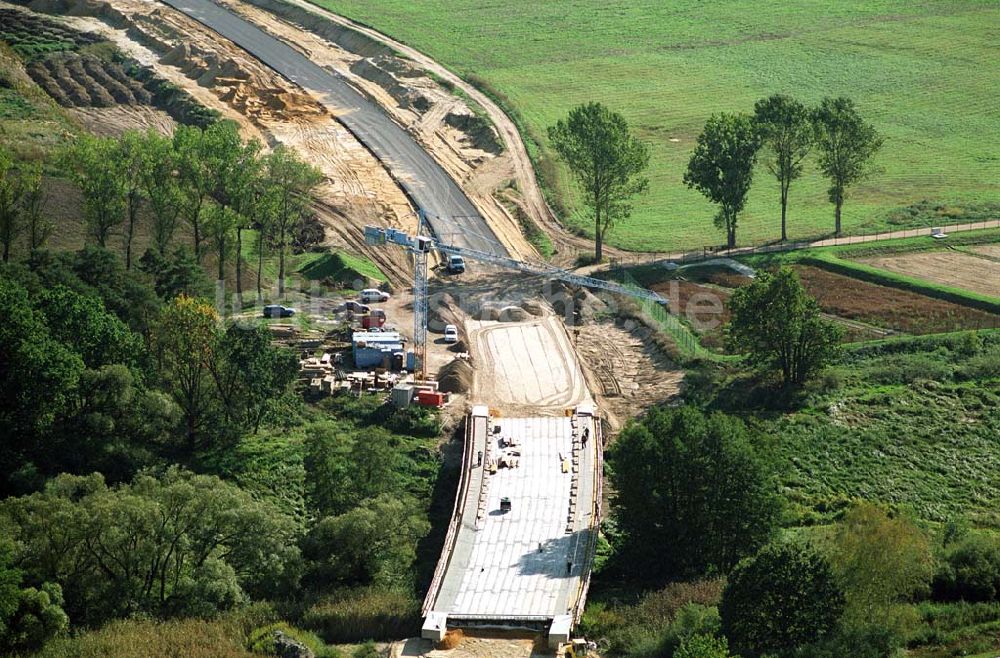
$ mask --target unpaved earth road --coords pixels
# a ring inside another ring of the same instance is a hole
[[[562,322],[552,315],[523,322],[507,322],[468,320],[466,326],[477,363],[472,400],[502,409],[506,415],[526,414],[534,416],[550,413],[561,415],[566,409],[591,400],[585,379]]]
[[[209,0],[163,0],[169,5],[196,19],[247,51],[291,81],[315,94],[329,107],[335,108],[338,118],[387,168],[397,182],[422,210],[427,211],[427,220],[438,236],[449,236],[449,243],[484,252],[504,255],[508,253],[486,221],[448,173],[400,126],[380,108],[366,98],[340,76],[320,66],[304,55],[233,12]]]
[[[552,261],[562,265],[570,264],[577,252],[589,252],[593,247],[592,240],[571,233],[564,228],[548,205],[538,184],[533,166],[516,125],[496,104],[492,99],[477,88],[421,52],[380,32],[312,4],[305,0],[286,0],[291,4],[385,44],[407,57],[424,70],[449,83],[466,94],[482,107],[497,130],[506,148],[505,152],[497,161],[497,167],[509,172],[508,177],[515,181],[518,194],[511,195],[510,200],[517,205],[548,234],[558,252]],[[623,252],[613,247],[605,246],[605,252],[611,257],[620,256]]]

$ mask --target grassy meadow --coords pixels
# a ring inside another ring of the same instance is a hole
[[[713,206],[680,182],[695,140],[707,117],[714,112],[751,111],[755,99],[781,91],[813,105],[824,96],[849,95],[886,138],[875,178],[853,190],[843,212],[847,232],[864,232],[918,224],[956,222],[984,211],[995,216],[1000,205],[1000,117],[995,110],[995,91],[1000,85],[996,26],[1000,20],[1000,5],[990,0],[933,0],[916,4],[902,0],[847,0],[835,3],[806,0],[755,2],[724,0],[718,2],[635,0],[625,3],[578,0],[536,2],[529,0],[380,0],[313,0],[323,6],[377,28],[424,51],[458,73],[479,78],[519,114],[548,183],[571,209],[577,205],[563,169],[546,165],[545,129],[578,104],[596,99],[623,113],[652,148],[651,191],[637,201],[632,220],[614,231],[611,243],[636,250],[670,250],[722,243],[724,235],[712,226]],[[832,232],[833,211],[826,197],[826,185],[810,162],[806,176],[791,189],[789,224],[792,239]],[[778,238],[779,207],[777,183],[761,167],[738,236],[741,244]],[[926,199],[938,213],[899,212]],[[589,226],[577,211],[568,220],[587,231]]]

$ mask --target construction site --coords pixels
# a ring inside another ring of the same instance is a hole
[[[436,644],[450,630],[517,629],[525,638],[541,634],[555,650],[569,641],[584,607],[601,513],[605,429],[616,430],[639,406],[665,401],[677,393],[682,375],[667,357],[646,345],[636,324],[624,323],[586,287],[631,295],[625,288],[562,270],[589,242],[563,231],[543,198],[515,124],[486,95],[414,50],[298,0],[261,2],[37,0],[24,8],[0,2],[4,14],[27,25],[43,15],[52,34],[63,28],[83,45],[108,39],[128,58],[121,66],[77,54],[54,55],[26,72],[78,121],[102,135],[147,128],[166,133],[203,107],[239,124],[244,137],[291,147],[324,174],[312,202],[328,247],[365,255],[387,275],[392,295],[368,305],[344,295],[293,294],[285,301],[299,317],[275,319],[268,325],[276,341],[299,352],[301,387],[312,397],[380,393],[400,409],[412,404],[442,408],[452,417],[465,416],[461,476],[444,545],[423,608],[423,637]],[[546,263],[524,236],[526,223],[550,233],[556,252]],[[467,259],[469,270],[455,276],[443,265],[457,254]],[[162,100],[164,84],[180,90],[169,105]]]

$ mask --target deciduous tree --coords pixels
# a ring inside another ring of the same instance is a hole
[[[215,177],[211,196],[219,206],[233,213],[233,229],[235,237],[236,280],[235,284],[238,303],[242,307],[242,230],[251,227],[258,210],[255,206],[259,201],[259,193],[263,185],[264,162],[261,157],[262,145],[255,138],[245,141],[240,137],[236,125],[230,122],[223,122],[206,133],[212,145],[210,149]]]
[[[566,163],[584,194],[584,202],[592,214],[595,228],[595,258],[599,263],[603,256],[603,243],[607,233],[615,224],[628,218],[632,209],[629,199],[648,188],[648,180],[642,174],[649,165],[649,148],[632,134],[624,117],[599,103],[591,102],[577,107],[570,111],[569,116],[548,129],[548,137],[559,157]]]
[[[429,530],[429,524],[416,510],[419,506],[413,498],[385,495],[366,501],[359,506],[339,516],[325,518],[318,523],[303,543],[303,553],[313,564],[313,578],[318,582],[336,584],[408,585],[410,568],[416,558],[415,545]]]
[[[787,240],[786,217],[790,184],[802,175],[803,168],[802,163],[812,148],[815,133],[810,112],[803,104],[785,95],[777,94],[760,100],[755,105],[754,120],[768,151],[765,162],[768,170],[779,182],[781,206],[781,241]]]
[[[237,214],[232,208],[211,204],[204,211],[203,223],[206,235],[215,251],[217,262],[217,281],[222,282],[225,278],[225,265],[227,256],[232,251],[235,232],[239,219]]]
[[[213,384],[210,377],[210,365],[215,357],[219,334],[217,313],[209,304],[182,295],[175,298],[165,306],[153,330],[151,338],[151,349],[158,362],[161,377],[183,412],[188,450],[192,452],[197,448],[206,417],[213,402]]]
[[[22,206],[25,231],[27,232],[29,252],[43,248],[54,229],[54,224],[44,213],[46,198],[42,185],[42,168],[40,163],[26,165],[22,174],[23,187]]]
[[[279,144],[266,158],[266,173],[269,191],[274,200],[274,211],[271,224],[271,233],[279,257],[278,294],[283,295],[285,284],[285,260],[290,239],[294,230],[307,214],[312,191],[322,180],[322,174],[314,167],[304,162],[288,147]]]
[[[772,537],[781,507],[769,467],[753,448],[747,429],[740,419],[717,413],[709,416],[691,407],[677,409],[653,408],[645,419],[627,427],[609,452],[617,525],[624,536],[623,557],[633,571],[647,581],[700,576],[708,572],[728,572],[741,558],[753,554]]]
[[[740,563],[729,576],[720,606],[723,631],[737,654],[746,658],[770,655],[781,657],[792,655],[800,645],[821,641],[834,632],[844,606],[844,598],[828,562],[811,548],[794,543],[779,543],[767,546],[756,555]]]
[[[84,202],[84,214],[90,234],[101,248],[106,246],[107,240],[114,229],[123,223],[127,202],[126,178],[120,163],[118,142],[113,138],[97,137],[84,133],[79,135],[64,155],[63,162],[83,194]]]
[[[10,249],[17,237],[23,230],[21,214],[21,199],[23,195],[23,187],[20,178],[15,172],[13,156],[6,148],[0,148],[0,241],[3,247],[3,261],[8,262],[10,254]]]
[[[710,117],[698,138],[695,150],[691,157],[683,180],[688,187],[698,190],[712,202],[718,204],[719,211],[715,218],[716,226],[725,230],[729,249],[735,247],[738,218],[744,208],[753,177],[753,169],[761,143],[761,139],[750,115],[721,113]]]
[[[816,300],[809,297],[794,271],[788,268],[783,268],[775,274],[759,272],[752,284],[736,290],[730,300],[732,318],[728,328],[730,342],[737,349],[747,353],[753,362],[764,368],[778,368],[781,372],[785,385],[800,384],[834,358],[843,332],[838,326],[822,318]]]
[[[263,420],[271,408],[271,402],[285,393],[298,374],[298,358],[294,352],[273,346],[271,332],[264,326],[243,327],[232,323],[220,340],[210,367],[223,405],[226,422],[247,431],[257,432]]]
[[[19,540],[18,563],[31,578],[59,582],[66,594],[67,608],[77,623],[100,623],[114,617],[141,614],[160,616],[213,614],[245,601],[248,596],[272,596],[297,579],[297,524],[289,517],[229,483],[210,476],[195,475],[172,467],[160,477],[138,476],[132,483],[109,489],[100,475],[81,477],[62,475],[49,482],[43,492],[2,502],[0,512],[14,523]]]
[[[191,227],[193,232],[193,250],[197,260],[201,260],[204,236],[202,232],[202,213],[213,184],[213,174],[210,161],[206,156],[207,145],[204,133],[199,127],[180,125],[174,130],[173,141],[173,148],[175,155],[181,195],[181,214]]]
[[[891,517],[882,509],[870,503],[860,502],[847,511],[834,536],[831,563],[846,595],[845,621],[854,628],[873,626],[900,631],[904,630],[905,616],[900,606],[913,596],[928,589],[934,572],[934,564],[927,535],[905,517]]]
[[[835,98],[825,98],[813,114],[819,158],[819,167],[831,184],[828,192],[830,201],[835,205],[835,234],[841,235],[841,211],[849,187],[867,178],[872,172],[872,159],[883,145],[883,139],[872,125],[864,121],[851,100],[845,97]]]
[[[126,211],[125,248],[125,270],[131,269],[132,261],[132,244],[139,213],[144,201],[143,169],[146,158],[147,142],[139,131],[130,130],[125,132],[118,140],[116,163],[120,170],[123,181]]]
[[[165,256],[174,234],[183,208],[184,197],[178,183],[178,160],[172,139],[151,130],[144,136],[143,155],[140,171],[143,190],[148,201],[152,215],[152,233],[153,243],[161,256]]]

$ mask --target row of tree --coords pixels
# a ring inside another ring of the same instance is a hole
[[[90,237],[102,248],[117,231],[122,231],[126,270],[133,266],[133,243],[141,222],[148,217],[152,248],[161,256],[165,256],[181,223],[191,228],[193,252],[199,263],[208,247],[215,253],[219,279],[224,279],[227,258],[235,253],[237,298],[242,300],[243,234],[248,229],[256,230],[257,292],[260,297],[264,253],[273,247],[279,258],[279,292],[283,291],[286,253],[302,224],[310,218],[310,193],[323,180],[320,173],[287,148],[280,145],[267,154],[258,140],[243,140],[235,123],[218,122],[205,129],[181,124],[170,137],[151,130],[145,133],[130,130],[119,137],[100,137],[82,133],[61,154],[58,164],[77,185],[83,196],[83,214]],[[42,219],[41,167],[37,165],[15,169],[9,153],[0,153],[0,240],[7,261],[15,238],[25,232],[30,251],[43,247],[53,225]]]
[[[811,109],[793,98],[779,94],[757,101],[753,114],[721,113],[710,117],[699,137],[684,177],[686,186],[698,190],[719,207],[715,224],[726,231],[728,248],[735,247],[738,218],[744,208],[760,150],[766,148],[765,163],[768,170],[779,182],[781,206],[781,240],[787,240],[787,210],[790,185],[803,174],[803,162],[812,150],[818,151],[817,166],[830,183],[828,193],[830,202],[834,204],[836,235],[841,233],[841,212],[848,188],[867,177],[872,172],[871,161],[884,142],[875,128],[863,119],[849,98],[825,98],[818,107]]]
[[[841,211],[848,189],[871,173],[871,161],[884,142],[873,126],[863,120],[850,98],[826,98],[813,110],[793,98],[779,94],[757,101],[753,115],[722,113],[711,116],[700,135],[683,179],[686,186],[696,189],[720,207],[714,221],[726,232],[727,247],[735,247],[739,214],[743,211],[761,148],[766,148],[765,165],[779,183],[781,203],[781,240],[787,240],[787,208],[791,183],[802,175],[804,162],[811,151],[818,151],[818,168],[830,180],[829,197],[835,209],[835,233],[841,233]],[[584,203],[593,216],[595,231],[595,259],[601,261],[606,232],[632,213],[631,197],[648,189],[649,182],[644,174],[650,159],[649,147],[633,134],[623,116],[596,102],[578,106],[548,130],[549,141],[560,158],[566,163],[584,194]]]

